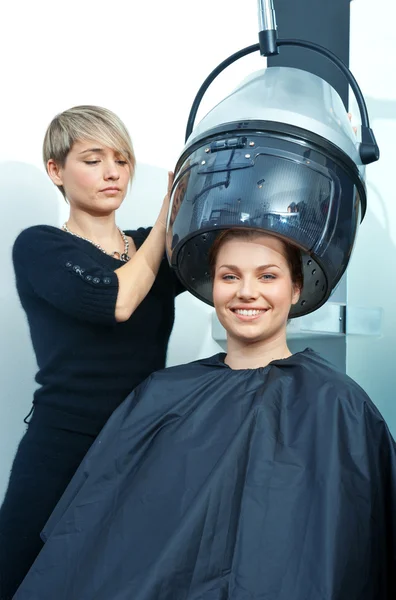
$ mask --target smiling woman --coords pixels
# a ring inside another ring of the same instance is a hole
[[[16,283],[21,303],[26,313],[39,370],[36,377],[39,387],[35,393],[31,419],[16,454],[4,503],[0,510],[0,599],[7,600],[12,597],[42,546],[40,532],[83,457],[109,417],[130,391],[154,371],[164,367],[168,342],[174,319],[174,298],[182,289],[164,258],[165,228],[172,174],[169,174],[168,190],[154,228],[122,231],[116,225],[115,214],[124,199],[135,170],[135,158],[129,133],[118,117],[108,109],[92,106],[77,106],[54,117],[45,135],[43,151],[44,162],[50,178],[63,194],[70,207],[69,218],[62,228],[45,225],[30,227],[18,236],[13,249]]]
[[[14,600],[129,600],[244,600],[248,598],[270,598],[276,600],[394,600],[396,592],[396,447],[380,414],[359,386],[309,349],[291,356],[286,344],[286,322],[293,302],[297,300],[302,281],[299,252],[271,236],[238,230],[220,234],[212,252],[214,308],[228,333],[228,353],[157,372],[136,389],[114,413],[89,452],[49,520],[44,532],[45,545],[16,595]]]
[[[257,366],[276,358],[284,358],[291,355],[286,342],[286,326],[291,306],[298,301],[303,282],[301,254],[297,248],[259,230],[232,229],[223,232],[218,236],[211,249],[209,257],[213,281],[213,298],[218,318],[227,332],[227,340],[228,354],[233,356],[236,351],[242,360],[250,363],[253,352]],[[257,351],[260,344],[264,347],[262,351]]]

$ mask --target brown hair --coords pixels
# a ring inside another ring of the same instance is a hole
[[[209,262],[212,278],[214,278],[215,268],[217,257],[220,249],[224,243],[230,240],[235,239],[254,240],[261,236],[271,234],[263,230],[257,229],[251,229],[235,228],[221,231],[215,240],[209,251]],[[301,251],[295,246],[278,238],[282,243],[284,250],[284,254],[289,266],[292,282],[297,288],[301,290],[303,286],[303,269],[302,264]]]

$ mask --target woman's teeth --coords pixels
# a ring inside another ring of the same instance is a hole
[[[246,316],[255,316],[264,312],[266,311],[263,309],[258,310],[248,309],[250,310],[242,309],[236,309],[234,312],[241,315]]]

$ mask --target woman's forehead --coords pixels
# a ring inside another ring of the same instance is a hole
[[[122,156],[127,155],[120,150],[114,148],[107,145],[102,141],[95,139],[81,139],[74,142],[71,148],[70,153],[76,156],[92,153],[115,156]]]
[[[111,150],[103,141],[94,138],[88,139],[84,138],[76,140],[73,144],[72,149],[76,151],[82,151],[90,149],[95,150],[102,151],[107,150]]]
[[[279,267],[282,271],[288,267],[288,262],[285,256],[283,243],[279,240],[266,240],[261,237],[253,240],[239,239],[229,240],[222,245],[217,256],[216,265],[217,270],[223,267],[235,267],[241,270],[248,271],[254,271],[263,267],[272,266]]]
[[[286,261],[284,243],[279,239],[270,235],[264,234],[250,239],[246,238],[232,238],[224,242],[220,248],[218,254],[218,261],[221,255],[223,257],[229,255],[240,256],[245,258],[251,256],[252,258],[267,255],[279,255],[279,258]]]

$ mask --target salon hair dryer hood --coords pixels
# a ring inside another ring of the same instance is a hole
[[[210,248],[219,231],[231,228],[257,228],[298,246],[302,252],[304,284],[298,304],[292,308],[290,317],[301,316],[317,309],[327,300],[346,269],[353,247],[359,223],[366,210],[366,192],[364,182],[364,169],[359,151],[359,144],[339,95],[327,82],[309,72],[287,67],[272,67],[253,74],[203,118],[191,134],[176,166],[167,226],[167,251],[169,259],[182,282],[191,293],[208,304],[212,304],[212,286],[208,256]]]

